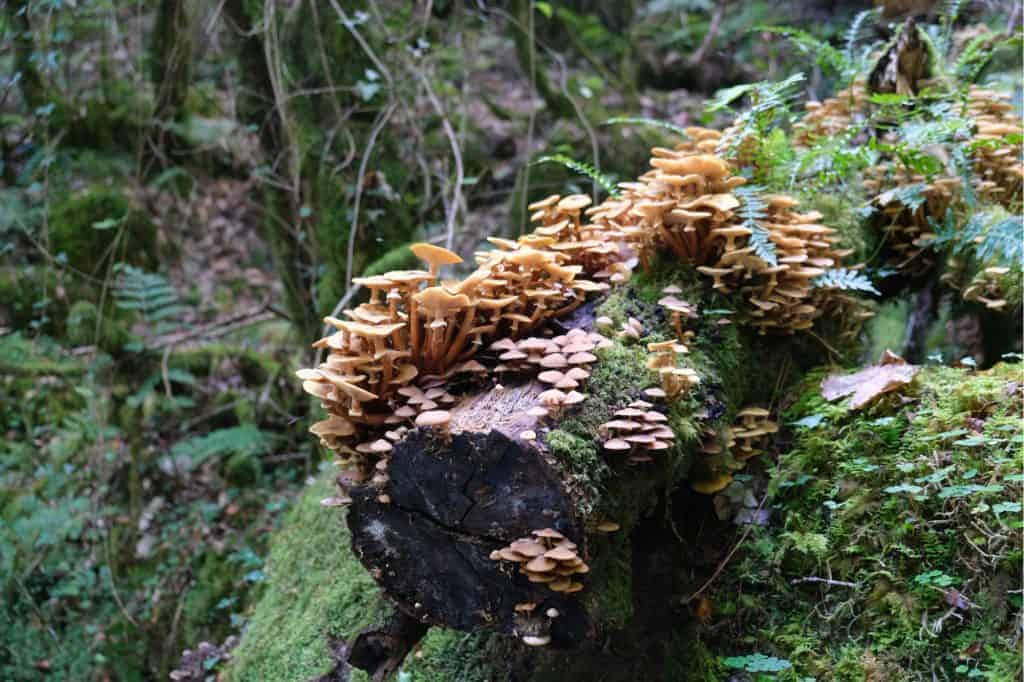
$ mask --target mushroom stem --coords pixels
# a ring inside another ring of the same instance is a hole
[[[409,344],[410,358],[413,363],[418,363],[419,359],[420,333],[420,328],[417,304],[414,296],[409,295],[408,299],[410,339]]]
[[[443,366],[447,367],[456,361],[465,345],[466,340],[472,328],[476,311],[476,305],[471,305],[465,312],[457,335],[448,349],[443,361]]]

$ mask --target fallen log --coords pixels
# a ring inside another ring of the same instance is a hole
[[[650,356],[645,343],[605,330],[614,343],[597,353],[590,378],[578,389],[588,397],[583,403],[542,418],[529,413],[546,387],[531,374],[502,386],[489,379],[459,395],[446,429],[415,428],[407,433],[388,454],[386,485],[341,479],[342,491],[351,499],[347,519],[353,551],[403,616],[424,624],[467,631],[487,631],[557,648],[592,646],[608,631],[625,626],[635,616],[631,579],[636,568],[631,543],[636,526],[654,509],[665,506],[673,490],[689,475],[707,479],[710,471],[743,467],[727,451],[716,455],[700,450],[721,437],[741,407],[765,398],[800,374],[800,368],[821,360],[821,352],[794,340],[768,341],[728,323],[724,317],[702,316],[695,322],[688,360],[703,380],[698,389],[674,401],[649,402],[675,436],[674,446],[647,461],[630,461],[627,456],[601,449],[600,425],[637,400],[650,399],[646,390],[657,386],[658,375],[647,367]],[[572,329],[593,330],[595,317],[609,315],[619,323],[633,318],[641,323],[646,341],[675,337],[672,319],[658,303],[663,287],[692,280],[683,268],[661,276],[642,276],[598,303],[585,305],[572,318],[553,322],[545,334],[554,338]],[[571,578],[584,586],[577,592],[553,591],[546,582],[532,582],[522,564],[494,557],[502,549],[545,528],[569,540],[590,572]],[[702,311],[722,307],[713,289],[693,283],[680,294]]]

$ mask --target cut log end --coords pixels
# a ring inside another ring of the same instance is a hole
[[[371,485],[357,485],[348,490],[353,502],[348,517],[354,551],[399,609],[419,622],[464,630],[488,629],[521,637],[549,638],[552,646],[570,646],[585,636],[588,625],[579,596],[554,592],[544,584],[529,582],[516,563],[492,560],[489,554],[538,529],[553,528],[583,547],[584,533],[571,498],[545,454],[530,442],[512,438],[506,432],[519,428],[527,417],[508,405],[506,410],[495,410],[494,402],[508,401],[508,396],[493,396],[482,399],[500,430],[479,422],[479,429],[455,433],[447,444],[418,429],[395,446],[388,466],[387,505],[378,501],[380,491]],[[537,604],[531,612],[516,611],[516,604]],[[545,614],[552,608],[560,615],[554,619]]]

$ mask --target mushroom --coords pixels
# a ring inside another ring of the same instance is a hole
[[[450,441],[451,435],[449,430],[449,426],[451,417],[450,412],[443,410],[433,410],[420,413],[415,420],[416,427],[427,427],[431,429],[434,435],[444,442]]]

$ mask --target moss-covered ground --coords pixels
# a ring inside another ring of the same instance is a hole
[[[329,470],[309,486],[286,520],[284,529],[273,539],[266,571],[270,579],[267,590],[257,602],[241,643],[234,656],[226,678],[238,682],[309,680],[325,674],[333,668],[332,646],[335,640],[345,641],[389,612],[373,580],[350,551],[349,538],[342,512],[321,507],[320,500],[333,494],[332,477]]]
[[[811,373],[785,415],[794,440],[769,470],[771,523],[750,533],[712,593],[718,615],[709,625],[719,633],[718,653],[733,655],[737,666],[756,664],[754,655],[774,657],[791,665],[780,679],[863,680],[969,679],[1012,680],[1020,677],[1021,577],[1021,483],[1022,479],[1021,364],[1001,365],[981,374],[954,368],[925,368],[905,397],[889,397],[856,414],[820,398],[819,383],[825,372]]]

